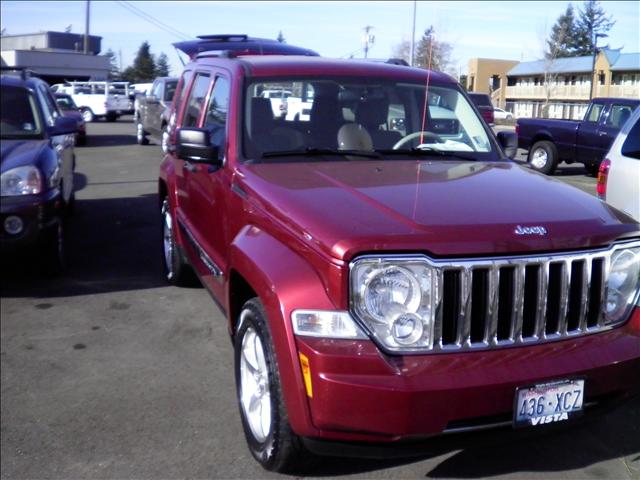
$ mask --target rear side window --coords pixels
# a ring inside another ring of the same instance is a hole
[[[187,105],[182,124],[183,127],[196,127],[203,108],[204,100],[208,91],[210,82],[210,77],[208,74],[198,73],[194,81],[187,101]]]
[[[621,154],[624,156],[640,160],[640,120],[637,120],[634,125],[629,131],[626,139],[621,149]]]
[[[613,104],[611,108],[610,112],[604,125],[611,127],[619,129],[623,126],[630,117],[632,112],[632,108],[627,105],[617,105]]]
[[[585,120],[587,122],[597,123],[603,110],[604,104],[594,103],[591,107],[587,116]]]

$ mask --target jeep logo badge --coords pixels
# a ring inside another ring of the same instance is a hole
[[[537,226],[525,227],[518,225],[513,232],[517,235],[537,235],[544,236],[547,234],[547,230],[541,226]]]

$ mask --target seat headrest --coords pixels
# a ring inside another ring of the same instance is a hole
[[[265,131],[271,128],[274,120],[273,113],[270,100],[266,98],[256,97],[251,99],[251,116],[250,114],[251,122],[251,131],[252,135]]]
[[[372,126],[377,127],[387,121],[389,108],[389,101],[385,98],[374,98],[368,99],[362,101],[357,104],[355,114],[355,121],[360,124],[371,127]]]

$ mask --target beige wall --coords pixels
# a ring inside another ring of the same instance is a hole
[[[470,91],[491,94],[496,107],[504,108],[506,96],[506,88],[507,82],[506,73],[519,63],[518,61],[493,59],[474,58],[469,60],[468,64],[467,85],[467,89]],[[490,86],[491,79],[494,75],[498,75],[500,80],[500,85],[498,90],[492,92]]]

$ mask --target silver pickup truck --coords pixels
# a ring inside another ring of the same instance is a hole
[[[149,136],[160,142],[164,151],[166,151],[166,127],[169,121],[168,114],[173,98],[176,89],[178,78],[172,77],[160,77],[155,79],[151,88],[146,95],[139,94],[136,100],[137,108],[134,114],[136,125],[136,131],[137,143],[141,145],[145,145],[149,143],[148,136]]]

